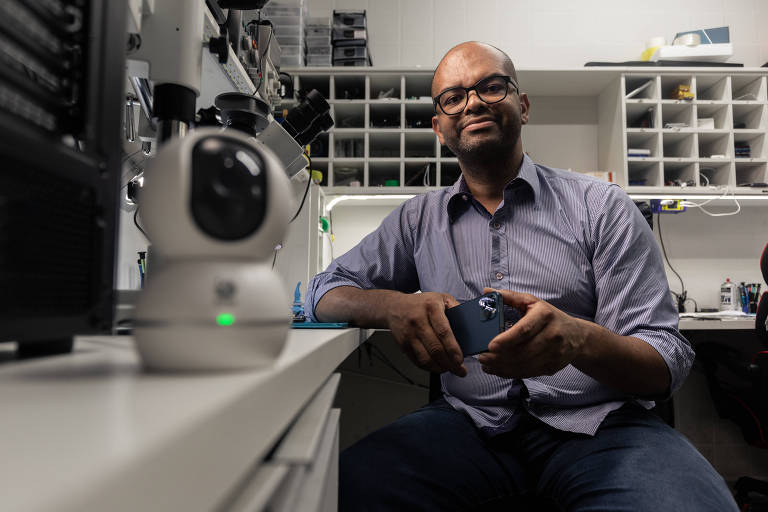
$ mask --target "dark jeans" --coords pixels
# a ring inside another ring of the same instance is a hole
[[[465,415],[454,410],[444,399],[440,399],[375,432],[344,451],[340,461],[340,510],[356,512],[374,510],[408,511],[520,510],[523,502],[545,496],[560,510],[577,511],[721,512],[739,510],[723,479],[683,436],[640,406],[628,404],[609,414],[594,437],[558,431],[525,413],[515,430],[492,438],[485,438]]]

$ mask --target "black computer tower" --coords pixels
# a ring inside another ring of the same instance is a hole
[[[113,292],[121,160],[121,109],[124,102],[125,24],[126,5],[123,0],[3,0],[0,4],[0,341],[17,341],[21,355],[69,351],[74,334],[109,333],[114,312]]]

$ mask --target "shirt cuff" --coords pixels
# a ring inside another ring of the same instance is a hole
[[[664,330],[653,331],[649,330],[642,330],[627,334],[627,335],[643,340],[654,348],[663,358],[670,372],[670,384],[668,392],[658,399],[667,399],[683,384],[694,361],[695,354],[687,341],[676,331],[672,332]]]

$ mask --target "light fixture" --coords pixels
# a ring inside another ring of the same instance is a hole
[[[337,204],[344,201],[357,200],[376,200],[397,199],[406,200],[415,197],[415,194],[388,194],[390,195],[381,194],[379,195],[343,195],[335,197],[331,200],[330,200],[326,206],[326,210],[330,212]]]

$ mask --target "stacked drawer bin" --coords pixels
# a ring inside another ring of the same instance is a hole
[[[331,66],[332,61],[331,26],[330,18],[308,18],[306,26],[307,64],[309,66]]]
[[[333,66],[367,66],[371,64],[367,46],[368,37],[365,11],[344,11],[334,10],[332,35],[333,47]]]
[[[305,26],[307,15],[307,9],[304,0],[298,0],[292,1],[288,0],[280,2],[270,2],[262,11],[262,16],[270,20],[273,24],[275,37],[281,46],[280,66],[303,66],[305,62]]]

